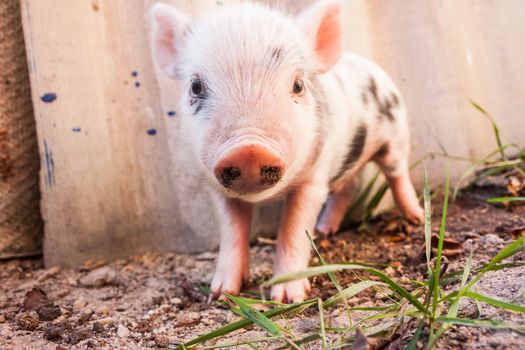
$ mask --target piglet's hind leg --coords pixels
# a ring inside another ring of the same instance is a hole
[[[358,188],[359,182],[356,177],[352,177],[352,179],[348,180],[339,191],[331,193],[320,216],[316,225],[316,231],[323,235],[331,234],[337,232],[340,226],[349,206],[354,199]]]
[[[392,148],[389,144],[385,144],[375,158],[375,160],[381,168],[388,180],[395,201],[398,208],[409,221],[413,223],[420,224],[424,222],[424,211],[421,206],[415,190],[409,176],[408,157],[408,145],[403,143],[403,147]]]

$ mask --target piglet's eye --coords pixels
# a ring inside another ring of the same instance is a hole
[[[298,78],[294,81],[293,89],[293,93],[296,95],[299,95],[303,93],[305,88],[304,87],[304,83],[302,79]]]
[[[204,83],[201,79],[197,78],[192,81],[191,86],[191,93],[193,97],[200,98],[205,98],[206,96],[206,88]]]

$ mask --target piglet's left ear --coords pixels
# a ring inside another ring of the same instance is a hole
[[[342,2],[338,0],[328,0],[326,1],[319,1],[300,14],[298,19],[304,33],[314,52],[314,69],[316,72],[323,73],[329,70],[339,59],[342,53],[343,47],[343,39],[341,21]]]

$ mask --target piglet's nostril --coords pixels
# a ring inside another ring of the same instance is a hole
[[[261,184],[266,185],[273,185],[277,183],[281,178],[282,174],[281,175],[282,170],[280,167],[274,166],[263,166],[260,170],[261,180]]]
[[[220,181],[223,186],[227,188],[231,188],[234,180],[241,176],[241,170],[237,167],[225,167],[220,174]]]

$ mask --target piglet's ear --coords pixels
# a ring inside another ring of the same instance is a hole
[[[169,76],[173,78],[176,74],[176,61],[178,58],[181,41],[189,21],[187,17],[181,12],[166,4],[158,3],[151,8],[150,13],[150,18],[152,25],[153,47],[153,54],[160,68]]]
[[[320,73],[328,71],[339,59],[342,53],[343,45],[341,20],[342,2],[338,0],[329,0],[325,1],[320,1],[308,8],[300,14],[298,19],[301,26],[314,51],[314,70]]]

